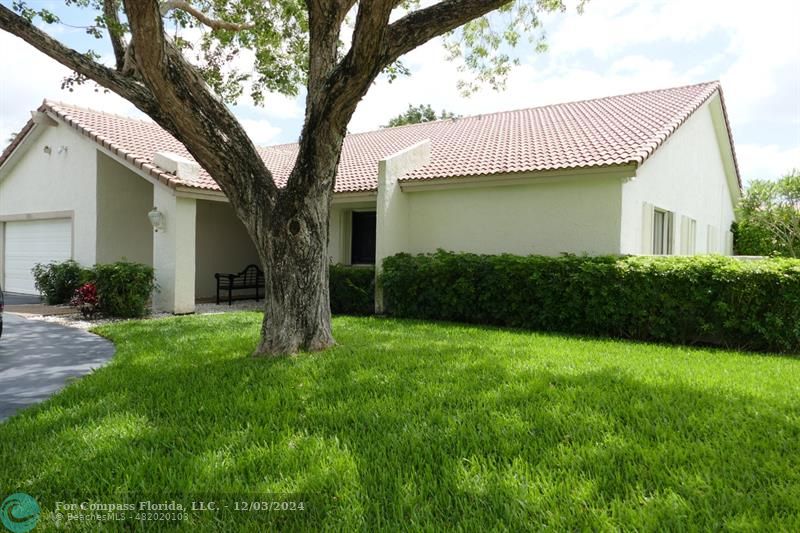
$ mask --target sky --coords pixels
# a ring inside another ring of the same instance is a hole
[[[402,58],[412,75],[392,82],[380,78],[361,102],[348,128],[351,133],[376,129],[411,105],[427,104],[465,116],[717,80],[721,80],[742,177],[745,183],[755,178],[776,179],[793,168],[800,168],[800,42],[795,33],[800,14],[799,0],[768,0],[757,3],[735,0],[590,0],[582,15],[572,6],[565,12],[542,17],[549,50],[536,54],[530,46],[520,46],[515,52],[521,63],[510,74],[506,90],[499,93],[487,87],[467,98],[457,91],[457,80],[465,78],[448,59],[440,41],[432,41]],[[19,130],[44,98],[129,116],[142,116],[131,104],[112,94],[95,91],[91,85],[69,92],[59,87],[68,70],[11,35],[0,31],[0,144],[4,145],[11,134]],[[245,99],[232,109],[256,144],[267,145],[296,141],[303,123],[303,94],[295,98],[269,94],[262,108]],[[113,60],[109,44],[86,36],[82,30],[57,25],[41,27],[54,37],[79,50],[94,49],[109,63]],[[60,14],[64,22],[80,24],[82,13],[57,2],[28,1],[29,5],[47,5]]]

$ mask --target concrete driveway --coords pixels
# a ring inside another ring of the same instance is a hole
[[[40,296],[6,292],[4,294],[5,301],[5,305],[20,305],[39,304],[42,302],[42,298]]]
[[[106,363],[114,354],[115,348],[111,342],[89,333],[77,329],[41,321],[27,319],[7,312],[4,316],[4,329],[0,344],[0,422],[22,408],[42,401],[64,387],[68,378],[82,376]]]

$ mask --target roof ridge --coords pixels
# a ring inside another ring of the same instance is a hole
[[[476,119],[539,109],[555,108],[580,104],[610,100],[631,96],[658,93],[708,85],[717,88],[720,84],[719,80],[710,80],[710,81],[665,88],[646,90],[593,98],[575,100],[544,105],[478,114],[461,117],[454,117],[404,125],[374,129],[355,133],[348,133],[345,137],[353,137],[385,131],[398,130],[405,128],[410,128],[446,122],[458,122],[464,120]],[[93,112],[151,125],[159,126],[153,120],[140,119],[124,115],[98,110],[88,107],[78,106],[61,101],[44,99],[43,104],[49,106],[53,105]],[[297,145],[298,141],[271,145],[256,145],[266,149]]]
[[[154,121],[148,118],[145,119],[141,118],[137,118],[122,114],[109,112],[88,107],[79,106],[65,102],[56,100],[52,100],[45,98],[43,101],[43,105],[50,107],[56,106],[66,108],[92,112],[108,116],[150,125],[160,126]]]
[[[355,136],[373,133],[381,131],[402,129],[443,122],[457,122],[462,120],[477,119],[494,116],[538,109],[554,108],[621,98],[637,95],[643,95],[691,88],[705,85],[719,87],[721,81],[717,80],[711,80],[709,81],[671,87],[641,91],[636,91],[625,93],[593,98],[588,98],[522,108],[463,116],[427,121],[418,123],[387,127],[354,133],[350,133],[346,136]]]

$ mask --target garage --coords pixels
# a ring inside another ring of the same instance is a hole
[[[31,270],[35,264],[62,261],[72,258],[72,220],[68,218],[16,221],[5,222],[5,229],[4,278],[3,289],[8,292],[28,294],[37,294]]]

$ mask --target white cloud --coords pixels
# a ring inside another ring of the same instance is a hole
[[[784,10],[778,8],[746,10],[752,13],[751,17],[743,17],[737,20],[735,25],[730,26],[731,36],[731,54],[735,57],[730,66],[720,77],[727,96],[734,103],[731,107],[732,120],[740,124],[746,124],[760,118],[763,106],[777,93],[783,83],[793,83],[796,89],[800,91],[800,42],[791,36],[796,32],[794,26],[800,18],[800,3],[794,2]],[[773,12],[781,16],[766,18],[764,12]]]
[[[745,184],[754,179],[767,179],[774,180],[782,176],[792,169],[800,169],[800,146],[782,148],[776,145],[738,144],[736,148],[742,180]]]
[[[251,116],[256,115],[274,119],[285,120],[295,120],[300,119],[304,116],[303,101],[298,97],[291,97],[276,93],[267,93],[264,97],[264,102],[262,106],[255,106],[249,96],[242,98],[243,103],[232,108],[233,112],[238,116]]]
[[[611,2],[588,2],[581,16],[574,16],[574,10],[570,10],[567,15],[548,16],[544,18],[546,28],[554,23],[558,25],[557,30],[549,33],[550,46],[554,53],[572,54],[587,51],[600,58],[606,59],[627,49],[659,41],[690,42],[706,34],[720,17],[717,12],[720,8],[725,9],[724,0],[652,0],[644,3],[639,0],[618,0]]]
[[[70,70],[36,50],[23,41],[7,33],[0,31],[0,70],[11,75],[4,75],[0,81],[0,151],[12,133],[19,131],[30,117],[30,111],[36,109],[45,98],[117,114],[139,118],[147,118],[140,112],[129,102],[113,93],[107,92],[90,82],[82,86],[76,86],[72,92],[61,89],[62,78],[70,74]],[[281,130],[271,125],[266,118],[289,119],[302,119],[303,112],[297,99],[269,94],[262,109],[247,104],[233,109],[236,114],[245,117],[241,122],[255,143],[262,144],[273,142]],[[112,60],[112,55],[106,54],[101,58],[106,64]],[[60,26],[44,28],[49,32]]]
[[[793,66],[796,75],[800,61],[800,42],[793,38],[797,21],[800,17],[800,3],[795,0],[773,0],[767,5],[756,7],[727,0],[656,0],[645,2],[637,0],[619,0],[615,2],[588,2],[584,15],[549,17],[547,21],[557,26],[550,36],[552,54],[571,54],[588,53],[602,60],[610,60],[626,51],[666,43],[694,44],[716,32],[727,39],[727,46],[721,50],[698,49],[694,56],[681,59],[695,63],[690,70],[696,82],[715,77],[720,79],[732,104],[730,110],[734,123],[743,124],[759,118],[759,105],[775,93],[780,84],[778,74],[788,65]],[[706,68],[726,59],[730,66],[723,70]]]
[[[90,83],[75,88],[73,92],[61,89],[61,81],[70,71],[17,38],[0,31],[0,48],[3,52],[0,58],[0,69],[5,73],[0,84],[0,143],[5,144],[5,140],[14,132],[19,131],[30,117],[30,111],[37,108],[45,98],[64,101],[73,104],[119,114],[139,117],[143,116],[132,104],[112,93],[106,93],[101,89],[96,92],[94,84]]]
[[[274,144],[277,137],[281,132],[281,129],[270,124],[270,122],[264,119],[240,119],[239,121],[253,142],[257,145],[265,145]]]

